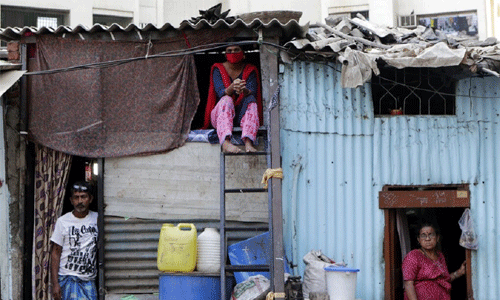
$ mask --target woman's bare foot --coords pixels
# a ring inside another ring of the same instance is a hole
[[[257,150],[253,145],[252,141],[250,139],[246,138],[244,142],[245,142],[245,148],[246,152],[256,152]]]
[[[226,153],[238,153],[242,152],[242,150],[236,146],[232,144],[231,143],[229,140],[225,140],[222,145],[222,151]]]

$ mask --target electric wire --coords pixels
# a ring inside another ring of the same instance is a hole
[[[128,58],[103,62],[85,64],[62,68],[48,70],[28,72],[22,76],[31,76],[52,74],[89,69],[97,69],[106,68],[123,65],[124,64],[143,60],[159,58],[168,58],[216,51],[231,45],[254,45],[254,44],[270,46],[289,53],[290,49],[281,45],[264,41],[241,41],[237,42],[225,42],[206,44],[185,49],[161,52],[156,54]],[[380,76],[377,77],[397,85],[426,92],[430,92],[444,96],[466,97],[471,98],[490,99],[494,99],[499,97],[473,95],[465,95],[441,92],[412,86],[402,83]],[[330,65],[330,61],[319,55],[315,55],[310,53],[298,53],[295,58],[302,56],[309,60],[318,59],[314,63],[326,66],[339,73],[342,71]],[[270,52],[275,55],[279,55],[278,54]]]
[[[288,49],[280,45],[264,41],[260,42],[254,41],[242,41],[244,42],[224,43],[215,43],[198,46],[186,49],[177,50],[162,52],[157,54],[134,57],[110,61],[85,64],[62,68],[39,71],[28,72],[23,75],[25,76],[29,76],[53,74],[87,69],[97,69],[117,66],[128,63],[144,60],[158,58],[168,58],[203,53],[216,50],[221,48],[233,45],[238,45],[261,44],[274,47],[282,50],[286,50]]]

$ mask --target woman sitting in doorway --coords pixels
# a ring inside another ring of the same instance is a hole
[[[426,299],[441,300],[450,299],[451,282],[465,274],[465,261],[457,271],[449,274],[445,259],[442,253],[436,249],[440,241],[439,231],[435,225],[428,223],[424,223],[419,226],[418,236],[417,239],[420,245],[420,249],[415,249],[408,253],[404,259],[402,267],[405,292],[405,300],[421,300]]]
[[[210,122],[216,130],[223,152],[236,153],[241,152],[241,149],[231,143],[233,125],[242,127],[242,138],[247,152],[256,152],[254,145],[262,114],[262,104],[259,75],[257,67],[253,65],[244,62],[245,54],[241,46],[232,44],[226,47],[225,52],[227,61],[223,63],[217,63],[212,66],[210,76],[210,84],[203,128],[209,128]]]

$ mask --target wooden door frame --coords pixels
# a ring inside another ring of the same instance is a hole
[[[396,209],[417,208],[470,208],[470,193],[468,184],[460,185],[442,185],[420,186],[393,186],[385,185],[379,195],[379,208],[384,210],[384,216],[385,220],[383,250],[385,265],[385,276],[384,299],[389,300],[396,300],[396,272],[396,264],[395,251],[397,235],[396,224]],[[473,300],[471,260],[471,249],[465,249],[467,267],[466,271],[467,297],[468,300]]]

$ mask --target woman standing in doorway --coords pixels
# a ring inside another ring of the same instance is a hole
[[[425,223],[419,227],[417,239],[421,248],[413,250],[406,255],[402,265],[405,294],[405,300],[422,300],[426,299],[441,300],[450,300],[451,282],[465,274],[465,261],[458,270],[450,274],[448,270],[444,256],[437,248],[440,238],[439,232],[436,225]]]

